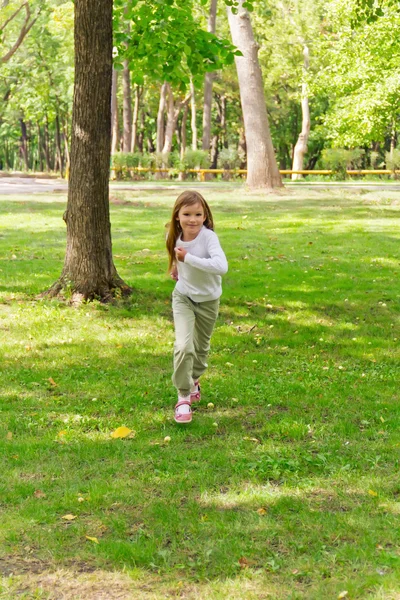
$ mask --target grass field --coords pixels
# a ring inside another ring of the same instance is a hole
[[[311,190],[295,188],[270,198],[231,189],[206,192],[214,213],[216,229],[229,261],[220,313],[202,391],[204,397],[189,426],[176,425],[172,419],[175,393],[170,380],[173,338],[170,301],[173,283],[167,278],[164,232],[176,191],[114,191],[112,203],[113,249],[118,272],[135,290],[130,300],[109,307],[96,302],[75,309],[62,302],[36,299],[60,276],[65,248],[64,196],[0,197],[0,599],[7,599],[227,599],[319,600],[332,598],[392,600],[400,599],[400,411],[399,407],[400,191]],[[126,439],[113,439],[110,434],[122,425],[133,431]]]

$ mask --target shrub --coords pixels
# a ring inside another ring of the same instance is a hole
[[[400,149],[394,149],[391,153],[386,151],[385,156],[385,160],[387,169],[389,169],[393,171],[400,169]]]
[[[364,155],[364,150],[359,148],[353,149],[333,148],[323,149],[321,157],[321,163],[323,168],[332,170],[336,179],[347,179],[346,169],[359,169],[361,166],[362,159]]]
[[[181,165],[184,170],[187,169],[208,168],[210,162],[208,152],[201,150],[197,150],[187,149],[181,161]]]
[[[225,148],[220,151],[218,158],[218,163],[220,168],[227,169],[235,169],[239,167],[241,162],[237,149],[232,147],[228,147],[230,148]]]

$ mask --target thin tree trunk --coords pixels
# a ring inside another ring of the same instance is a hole
[[[196,108],[195,89],[194,84],[192,79],[190,80],[191,102],[191,118],[192,140],[192,149],[197,151],[197,133],[196,112]]]
[[[140,127],[138,135],[138,146],[139,152],[143,153],[144,144],[145,124],[145,111],[143,107],[140,113]]]
[[[167,86],[168,99],[167,100],[167,122],[165,130],[164,147],[163,145],[162,154],[166,155],[172,150],[173,136],[175,130],[178,114],[175,108],[174,98],[170,84],[166,84]]]
[[[70,155],[69,148],[68,127],[68,123],[66,122],[65,121],[63,133],[64,143],[66,162],[66,178],[70,177],[69,176],[70,166]]]
[[[131,149],[132,139],[132,114],[131,91],[131,85],[130,76],[129,65],[127,60],[124,61],[123,76],[123,153],[129,153]]]
[[[180,156],[182,162],[186,153],[187,143],[187,122],[188,110],[189,108],[187,103],[184,107],[183,111],[181,129],[181,139]],[[182,182],[185,178],[185,174],[183,170],[179,172],[178,180]]]
[[[44,150],[46,165],[46,169],[49,173],[52,169],[51,160],[50,156],[49,139],[49,130],[48,117],[46,113],[46,118],[44,132]]]
[[[163,155],[167,155],[171,152],[173,140],[173,135],[176,127],[176,123],[180,112],[183,107],[188,103],[191,97],[190,93],[186,96],[184,100],[178,101],[175,103],[171,86],[167,83],[168,95],[167,122],[165,133],[165,137],[164,144],[162,151]]]
[[[227,108],[227,99],[225,95],[221,95],[221,124],[222,140],[223,146],[224,148],[228,148],[227,130],[227,120],[226,116]]]
[[[159,106],[157,118],[157,125],[156,148],[156,152],[161,154],[163,150],[165,135],[165,130],[164,113],[166,105],[167,93],[168,89],[168,85],[165,81],[161,87]]]
[[[239,130],[238,154],[240,161],[240,169],[245,169],[246,165],[247,150],[245,134],[244,130],[244,126],[241,126]]]
[[[20,146],[21,156],[24,162],[26,171],[30,170],[29,169],[28,143],[27,129],[25,121],[21,118],[18,120],[20,121],[21,135],[21,142]]]
[[[208,152],[210,150],[211,128],[211,118],[212,96],[212,90],[215,74],[210,72],[205,74],[204,87],[203,119],[202,149]],[[216,26],[217,0],[211,0],[210,10],[208,24],[208,32],[215,34]]]
[[[109,170],[111,143],[111,103],[113,34],[112,29],[113,0],[75,0],[75,81],[71,141],[71,166],[67,208],[64,217],[67,227],[67,244],[65,260],[60,280],[53,285],[48,294],[55,295],[68,285],[72,289],[74,301],[97,297],[108,301],[117,289],[129,294],[129,289],[117,274],[112,257],[111,230],[109,211]]]
[[[395,120],[393,120],[391,133],[390,144],[390,156],[393,157],[394,151],[396,147],[396,136],[397,138],[396,131],[396,124]]]
[[[132,153],[136,150],[137,143],[138,133],[137,135],[138,127],[138,118],[139,114],[140,102],[143,90],[144,89],[136,85],[135,88],[134,98],[135,98],[134,104],[134,108],[132,122],[132,136],[131,151]]]
[[[118,143],[120,135],[119,133],[118,104],[117,94],[118,90],[118,71],[113,68],[112,79],[111,109],[112,134],[111,153],[112,155],[116,153],[118,149]]]
[[[188,108],[188,104],[186,104],[183,111],[181,130],[181,142],[180,155],[182,161],[183,159],[186,151],[187,145],[187,122]]]
[[[268,190],[282,187],[282,180],[278,169],[271,138],[265,101],[262,76],[258,58],[258,51],[259,47],[254,38],[251,22],[249,14],[243,7],[243,0],[239,0],[237,14],[234,14],[230,8],[227,9],[233,44],[241,51],[242,56],[236,56],[235,60],[237,69],[247,145],[248,168],[247,185],[251,188],[264,188]]]
[[[42,173],[44,170],[44,161],[43,148],[42,133],[39,121],[37,124],[38,145],[39,168]]]
[[[301,171],[304,167],[304,157],[307,151],[309,135],[310,133],[310,115],[308,95],[307,85],[304,80],[302,84],[302,97],[301,101],[302,117],[302,128],[294,150],[292,168],[293,171]],[[306,44],[303,48],[304,66],[304,76],[309,69],[309,50]],[[302,179],[302,174],[292,173],[292,180]]]
[[[61,144],[61,139],[60,122],[58,114],[57,113],[55,122],[56,128],[55,136],[56,144],[56,154],[60,172],[62,177],[64,172],[64,168],[62,151]]]
[[[211,146],[211,169],[216,169],[217,167],[218,161],[219,147],[219,138],[218,134],[215,134],[212,139]]]

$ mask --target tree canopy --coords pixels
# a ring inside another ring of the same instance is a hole
[[[369,164],[369,152],[379,152],[383,164],[386,152],[397,145],[397,132],[399,125],[399,95],[400,11],[395,0],[350,0],[346,3],[329,0],[281,0],[277,2],[254,2],[245,6],[252,9],[252,23],[259,46],[259,60],[263,75],[266,102],[275,151],[281,168],[290,168],[295,143],[301,128],[301,109],[302,85],[307,81],[311,124],[305,166],[321,164],[322,149],[331,147],[360,148],[365,151],[365,165]],[[213,72],[212,133],[209,159],[213,164],[246,165],[239,157],[243,145],[242,118],[237,79],[233,64],[236,51],[231,42],[223,3],[219,6],[216,37],[207,31],[208,0],[128,0],[114,0],[114,63],[116,70],[128,65],[133,100],[137,89],[140,93],[137,111],[137,150],[153,153],[157,132],[156,127],[160,85],[167,80],[175,92],[186,93],[192,80],[197,99],[195,120],[183,124],[183,112],[178,115],[172,151],[181,154],[183,125],[190,140],[195,121],[201,139],[203,79],[204,72]],[[10,0],[2,4],[0,16],[1,35],[0,40],[0,169],[60,169],[60,164],[68,162],[73,79],[73,0]],[[302,40],[307,43],[309,51],[309,70],[304,72]],[[120,123],[122,119],[122,87],[120,82],[117,89]],[[25,161],[23,145],[24,138],[27,154]],[[213,154],[212,144],[216,145],[218,152]],[[231,159],[225,161],[229,149]]]

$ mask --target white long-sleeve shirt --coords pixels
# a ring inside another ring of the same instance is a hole
[[[178,277],[176,288],[179,292],[187,296],[195,302],[201,302],[218,299],[222,293],[221,276],[226,273],[228,269],[228,265],[226,257],[221,247],[218,237],[215,232],[203,226],[196,238],[191,241],[185,242],[178,238],[176,245],[184,248],[188,252],[185,256],[184,262],[177,261]]]

